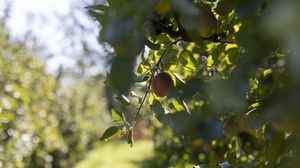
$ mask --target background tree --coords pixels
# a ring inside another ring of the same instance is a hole
[[[95,77],[86,77],[85,79],[75,80],[73,75],[61,74],[56,78],[45,71],[45,61],[38,57],[26,48],[24,43],[20,43],[12,42],[8,33],[1,23],[0,28],[0,139],[0,167],[6,167],[21,168],[28,167],[32,168],[39,167],[72,167],[77,161],[82,159],[85,153],[96,144],[101,136],[100,133],[110,120],[107,116],[107,111],[103,108],[98,108],[105,105],[103,97],[101,76]]]

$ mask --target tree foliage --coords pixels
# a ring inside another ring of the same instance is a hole
[[[0,133],[0,167],[14,168],[57,167],[70,167],[83,157],[84,153],[101,137],[100,133],[109,120],[106,114],[105,108],[98,107],[106,105],[98,103],[103,100],[102,92],[100,87],[102,82],[97,79],[73,80],[73,84],[70,82],[61,82],[52,75],[45,72],[45,66],[44,61],[37,57],[31,52],[27,50],[24,43],[11,42],[9,36],[1,23],[0,30]]]
[[[129,97],[133,106],[144,107],[144,113],[155,117],[147,117],[153,130],[153,138],[157,151],[157,167],[187,167],[191,164],[200,167],[295,167],[298,163],[296,154],[299,150],[299,97],[299,67],[295,61],[299,62],[299,28],[299,21],[295,18],[299,12],[299,2],[291,0],[284,1],[274,0],[245,0],[241,1],[233,0],[155,0],[151,1],[127,0],[108,0],[106,4],[101,4],[88,7],[91,16],[101,23],[100,41],[109,43],[115,49],[115,55],[108,78],[107,84],[115,89],[115,94]],[[153,76],[162,71],[170,73],[176,86],[168,92],[167,97],[160,98],[153,93],[149,85]],[[132,121],[117,127],[122,132],[132,130],[136,122],[136,118]],[[133,90],[145,95],[130,98],[128,93]],[[139,107],[136,114],[140,113]]]

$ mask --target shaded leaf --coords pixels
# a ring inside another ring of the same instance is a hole
[[[111,68],[111,72],[110,76],[111,84],[120,94],[127,94],[133,82],[133,59],[124,57],[122,56],[117,56],[117,57],[114,61]]]
[[[171,43],[172,41],[170,37],[166,34],[164,33],[162,33],[156,37],[156,42],[159,44]]]
[[[207,121],[203,121],[199,123],[198,122],[197,130],[199,135],[204,139],[208,141],[210,141],[216,139],[221,139],[224,134],[224,127],[222,122],[218,119],[212,119]]]
[[[96,20],[102,25],[105,24],[106,20],[104,15],[91,10],[88,11],[90,16]]]
[[[225,155],[226,160],[231,164],[235,164],[237,160],[236,156],[236,152],[232,150],[230,150],[226,152]]]
[[[221,0],[217,5],[216,9],[215,10],[219,15],[224,16],[229,14],[235,7],[236,6],[235,3],[236,0]]]
[[[128,133],[127,142],[130,146],[131,147],[133,147],[134,143],[133,132],[133,128],[131,127]]]
[[[143,74],[139,75],[137,75],[135,81],[138,82],[143,82],[147,81],[150,77],[150,75],[148,71],[144,72]]]
[[[171,46],[170,46],[166,48],[166,51],[164,55],[163,56],[161,61],[164,66],[164,69],[167,70],[171,67],[169,66],[176,65],[177,65],[178,59],[177,60],[177,55],[179,51],[178,48]]]
[[[150,109],[154,112],[157,118],[157,119],[161,121],[161,119],[165,113],[165,111],[163,107],[159,101],[155,99],[151,105],[150,104]]]
[[[157,50],[161,49],[160,48],[160,45],[158,44],[153,43],[147,39],[146,38],[145,43],[150,49]]]
[[[119,131],[119,128],[115,126],[113,126],[109,128],[105,131],[100,140],[108,141],[106,140],[108,140],[113,136]]]
[[[182,90],[182,94],[183,93],[181,98],[189,98],[199,92],[203,92],[204,91],[203,86],[204,88],[205,84],[201,79],[197,78],[192,78],[194,79],[187,80],[185,86],[184,84],[182,88],[179,88]]]

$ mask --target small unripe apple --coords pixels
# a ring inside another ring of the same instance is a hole
[[[200,14],[199,12],[198,18],[201,24],[201,25],[198,29],[198,31],[202,37],[208,38],[209,37],[216,31],[217,27],[217,20],[215,16],[210,10],[206,9],[201,9]]]
[[[169,89],[174,86],[174,84],[171,76],[166,72],[162,72],[153,77],[153,78],[151,82],[151,86],[154,93],[159,97],[164,97]]]

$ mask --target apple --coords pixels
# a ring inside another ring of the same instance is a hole
[[[151,82],[151,86],[154,93],[159,97],[164,97],[169,89],[174,86],[174,85],[171,75],[166,72],[162,72],[154,76]]]
[[[215,16],[210,10],[206,9],[201,9],[199,13],[198,18],[201,24],[201,25],[197,30],[199,34],[203,37],[207,38],[213,35],[217,28],[217,20]]]

